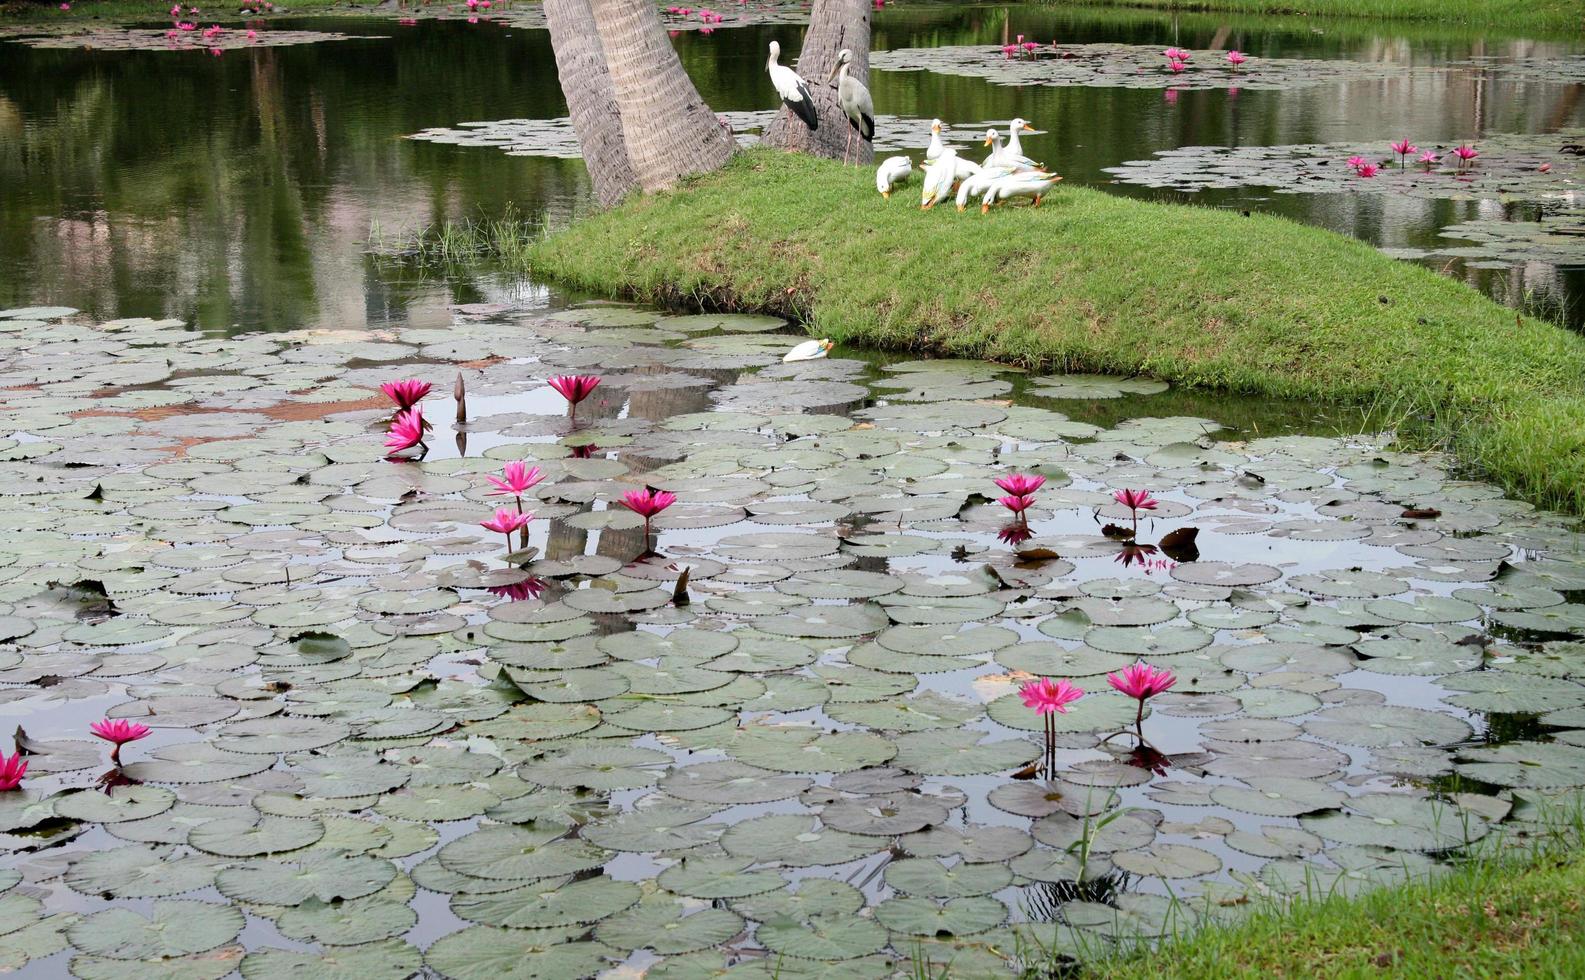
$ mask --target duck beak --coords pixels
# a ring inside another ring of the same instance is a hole
[[[886,190],[882,191],[883,199],[889,199],[891,192],[890,190]]]
[[[981,210],[982,214],[988,213],[989,208],[989,204],[983,202]]]
[[[990,138],[986,138],[983,142],[983,144],[988,146],[992,144],[992,140]]]
[[[1034,131],[1032,126],[1026,122],[1022,127],[1022,131],[1028,132],[1032,132]]]

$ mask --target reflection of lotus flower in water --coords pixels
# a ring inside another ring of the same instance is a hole
[[[828,339],[806,341],[797,345],[783,357],[784,363],[817,359],[825,357],[834,346],[834,341]]]
[[[1008,495],[998,498],[997,502],[1009,510],[1023,518],[1024,512],[1032,506],[1034,502],[1033,496],[1015,495]]]
[[[1017,522],[1003,527],[998,533],[998,539],[1007,544],[1014,546],[1024,543],[1033,537],[1033,533],[1025,523]]]
[[[520,513],[504,508],[499,508],[491,519],[480,523],[485,529],[501,533],[506,536],[507,549],[511,549],[511,535],[528,524],[533,518],[533,513]]]
[[[563,396],[568,402],[572,416],[575,418],[577,405],[589,396],[601,382],[601,377],[592,375],[575,375],[573,376],[554,376],[548,379],[549,385]]]
[[[379,389],[395,403],[399,410],[404,411],[418,404],[432,389],[432,384],[415,379],[406,379],[383,383]]]
[[[1021,496],[1033,495],[1045,482],[1045,477],[1039,475],[1014,473],[998,478],[994,481],[997,486],[1009,494]]]
[[[393,420],[384,444],[387,450],[387,458],[416,446],[421,450],[420,457],[427,454],[427,447],[423,441],[424,423],[421,406],[415,405],[408,410],[400,413]]]
[[[19,750],[15,755],[8,757],[0,752],[0,791],[6,791],[18,788],[23,780],[28,768],[28,763]]]
[[[530,599],[537,599],[547,587],[547,583],[542,579],[531,577],[521,582],[513,583],[508,585],[487,587],[487,591],[495,595],[505,597],[512,601],[522,601]]]
[[[90,724],[90,731],[98,737],[114,744],[111,754],[111,762],[119,765],[119,752],[123,744],[141,739],[150,734],[150,727],[120,719],[114,720],[106,719]]]
[[[576,458],[585,459],[592,458],[601,451],[597,445],[590,443],[571,447],[571,457]]]
[[[647,487],[642,490],[632,490],[625,493],[620,502],[626,507],[644,518],[644,533],[647,550],[650,533],[650,524],[652,517],[662,512],[674,503],[677,498],[676,494]]]
[[[1231,50],[1226,54],[1226,59],[1235,70],[1247,61],[1247,56],[1238,50]]]

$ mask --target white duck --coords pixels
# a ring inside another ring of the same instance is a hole
[[[817,359],[825,357],[834,346],[834,342],[828,338],[827,339],[806,341],[797,345],[783,357],[784,363]]]
[[[921,210],[928,210],[936,204],[950,197],[954,184],[979,172],[980,168],[972,162],[959,158],[953,148],[949,147],[932,163],[926,164],[924,171],[924,185],[922,189]]]
[[[935,160],[943,153],[947,145],[943,142],[942,135],[944,127],[941,119],[933,119],[931,125],[931,135],[929,143],[926,149],[924,158],[927,163]]]
[[[1016,171],[1031,171],[1040,169],[1038,164],[1024,155],[1010,152],[1010,148],[1002,146],[1000,134],[994,129],[988,129],[985,135],[985,144],[993,148],[984,165],[1008,167]]]
[[[990,183],[982,199],[982,214],[988,212],[992,204],[1018,197],[1029,197],[1033,199],[1033,206],[1038,208],[1042,197],[1061,177],[1057,175],[1036,171],[1023,171],[999,178]]]
[[[1009,153],[1019,156],[1024,156],[1021,144],[1020,132],[1034,132],[1034,128],[1025,120],[1021,118],[1015,118],[1010,121],[1006,148]]]
[[[774,88],[785,105],[802,120],[811,131],[818,129],[818,116],[807,83],[792,69],[779,64],[780,46],[778,42],[770,41],[767,70]]]
[[[895,156],[884,159],[876,170],[876,188],[883,197],[888,199],[892,190],[909,179],[913,172],[910,158],[906,156]]]
[[[1013,169],[993,166],[980,168],[979,172],[963,180],[959,185],[956,198],[956,205],[959,212],[965,211],[971,198],[982,196],[989,188],[991,182],[1014,173]]]

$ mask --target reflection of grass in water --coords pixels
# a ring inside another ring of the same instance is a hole
[[[529,251],[543,237],[544,221],[526,218],[509,202],[500,217],[453,218],[408,234],[394,235],[385,233],[377,222],[370,228],[367,251],[380,258],[391,259],[419,267],[453,266],[490,262],[511,271],[525,271]]]
[[[1436,22],[1469,28],[1490,26],[1512,29],[1530,28],[1578,31],[1581,17],[1578,4],[1572,0],[1062,0],[1068,6],[1119,7],[1184,12],[1291,15],[1349,18],[1370,21],[1387,19]]]

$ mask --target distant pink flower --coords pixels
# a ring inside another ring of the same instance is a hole
[[[1400,157],[1401,161],[1405,162],[1408,155],[1415,153],[1418,149],[1411,141],[1404,139],[1399,141],[1391,143],[1390,147],[1394,153]]]
[[[0,791],[8,791],[18,788],[22,782],[28,768],[28,763],[19,750],[13,756],[9,757],[0,752]]]
[[[650,531],[651,519],[669,507],[677,500],[677,495],[671,492],[656,490],[647,487],[642,490],[632,490],[625,493],[620,502],[626,507],[644,518],[644,531],[647,550]]]
[[[549,377],[548,384],[567,400],[574,418],[576,413],[576,406],[590,395],[601,382],[601,377],[593,375],[565,375]]]
[[[1171,60],[1168,64],[1169,70],[1174,73],[1180,73],[1186,69],[1187,65],[1186,63],[1178,60]]]
[[[1108,682],[1113,688],[1131,698],[1143,701],[1166,691],[1175,685],[1177,679],[1171,671],[1163,668],[1157,668],[1143,662],[1137,662],[1124,670],[1106,675]]]
[[[1024,684],[1019,690],[1020,697],[1026,707],[1033,709],[1039,715],[1046,715],[1054,712],[1063,714],[1067,713],[1067,706],[1082,697],[1084,692],[1065,679],[1056,681],[1046,678]]]
[[[1377,175],[1380,169],[1378,165],[1373,163],[1368,163],[1359,167],[1356,172],[1361,178],[1371,178]]]
[[[1461,145],[1452,151],[1459,161],[1461,169],[1470,163],[1479,156],[1478,151],[1471,146],[1465,145]]]
[[[208,49],[211,55],[217,57],[221,56],[223,52],[220,48],[212,47]]]
[[[1355,155],[1347,159],[1347,164],[1356,171],[1367,162],[1363,156]]]
[[[1417,162],[1421,163],[1428,170],[1440,160],[1439,155],[1433,150],[1426,150],[1417,158]]]
[[[421,455],[427,454],[427,446],[423,443],[424,425],[421,405],[415,405],[409,409],[397,414],[392,423],[384,444],[387,450],[387,458],[416,446],[422,450]]]
[[[994,481],[995,485],[1010,494],[1022,496],[1030,495],[1036,492],[1045,482],[1045,476],[1014,473],[998,478]]]
[[[1004,54],[1004,59],[1009,59],[1019,52],[1019,47],[1013,44],[1003,45],[1002,50]]]
[[[383,383],[379,389],[395,403],[399,410],[405,410],[418,404],[433,389],[430,383],[414,379],[406,379]]]
[[[252,30],[248,30],[246,33],[246,38],[251,41],[256,40],[258,36],[256,31]]]
[[[506,536],[508,550],[512,548],[511,535],[528,524],[533,518],[532,513],[520,513],[504,508],[499,508],[490,520],[485,521],[480,524],[485,529],[498,532]]]
[[[1552,169],[1552,166],[1550,162],[1544,162],[1538,168],[1539,173],[1550,173]]]
[[[514,495],[520,512],[522,507],[522,494],[544,479],[544,474],[538,466],[530,467],[520,461],[507,462],[503,468],[503,478],[490,476],[486,479],[497,488],[487,495]]]
[[[179,17],[182,9],[180,5],[178,4],[172,7],[170,11],[170,16],[175,17]]]
[[[1243,53],[1237,50],[1231,50],[1226,54],[1226,59],[1235,70],[1247,61],[1247,56]]]
[[[70,4],[64,2],[59,5],[59,9],[63,11],[69,11],[71,8]]]
[[[1190,59],[1190,52],[1176,47],[1170,47],[1161,53],[1170,61],[1186,61]]]
[[[1034,499],[1032,495],[1009,495],[998,498],[997,502],[1014,513],[1022,517],[1025,511],[1033,506]]]
[[[1021,45],[1024,41],[1025,35],[1019,33],[1016,37],[1015,42]]]

